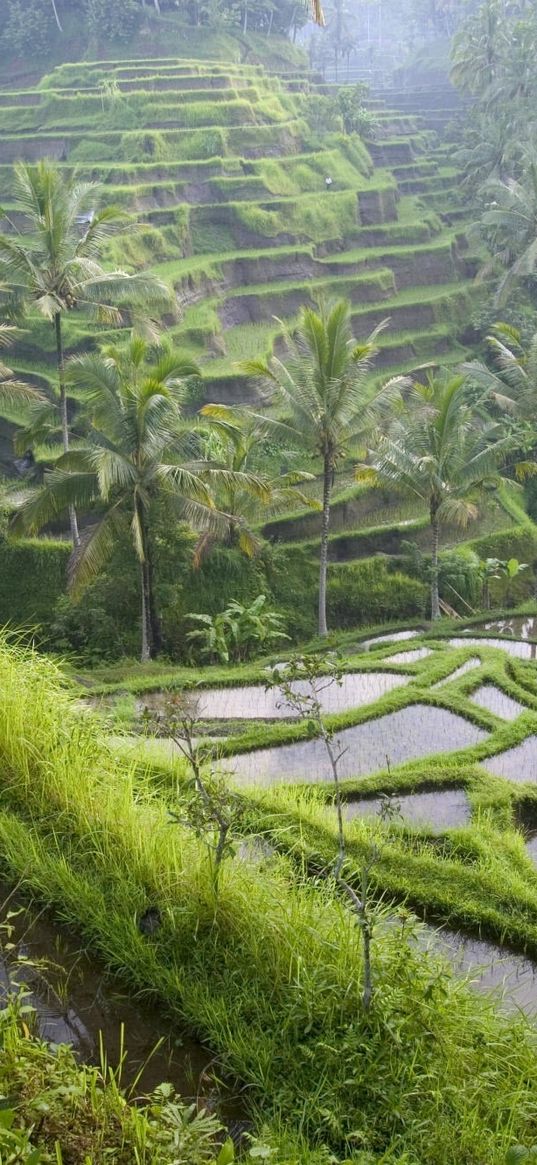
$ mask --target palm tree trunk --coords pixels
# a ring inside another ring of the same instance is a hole
[[[318,624],[319,635],[323,636],[327,634],[326,605],[328,539],[330,516],[330,503],[332,483],[332,467],[329,457],[325,454],[323,472],[323,505],[321,535],[320,562],[319,593]]]
[[[69,434],[66,391],[65,386],[65,367],[61,321],[61,314],[58,310],[54,318],[56,342],[58,376],[60,392],[60,409],[62,433],[62,441],[64,452],[69,452]],[[69,516],[72,542],[75,547],[80,544],[80,539],[75,505],[69,505]]]
[[[431,616],[432,620],[440,618],[439,591],[438,586],[439,564],[438,558],[439,542],[439,524],[436,507],[431,505],[430,517],[431,521],[432,537],[431,574]]]
[[[154,576],[153,551],[151,543],[151,539],[147,535],[146,540],[146,560],[148,583],[149,613],[149,618],[151,629],[152,651],[153,657],[158,655],[162,649],[162,636],[161,625],[156,602],[154,586]]]
[[[60,32],[63,32],[63,30],[59,17],[56,5],[55,0],[51,0],[52,7],[56,24]]]
[[[151,542],[149,536],[145,511],[141,502],[136,500],[138,522],[140,527],[142,540],[143,558],[140,564],[141,595],[142,613],[142,642],[141,661],[145,662],[155,657],[161,649],[162,641],[160,622],[157,609],[154,591],[154,575]]]
[[[142,663],[147,662],[152,658],[151,639],[151,629],[149,613],[149,600],[148,587],[147,564],[140,561],[141,608],[142,624],[142,636],[141,659]]]

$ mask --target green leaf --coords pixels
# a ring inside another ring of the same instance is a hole
[[[223,1145],[216,1159],[216,1165],[231,1165],[229,1164],[235,1160],[235,1153],[233,1141],[229,1137]]]

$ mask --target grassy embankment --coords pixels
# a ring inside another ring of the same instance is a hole
[[[0,656],[3,699],[0,709],[1,796],[0,833],[3,865],[64,919],[79,927],[89,943],[134,987],[159,999],[171,1015],[181,1015],[219,1054],[222,1068],[245,1083],[251,1108],[268,1123],[264,1138],[280,1145],[281,1161],[328,1161],[320,1146],[329,1144],[340,1158],[377,1162],[426,1161],[440,1165],[500,1165],[512,1140],[533,1141],[537,1113],[531,1084],[536,1060],[525,1020],[506,1021],[405,939],[400,926],[380,928],[374,944],[375,997],[368,1016],[361,1009],[362,954],[359,929],[327,880],[304,879],[284,857],[256,865],[235,859],[226,864],[219,898],[215,903],[202,847],[189,831],[171,826],[164,801],[105,746],[91,718],[79,717],[51,662],[2,646]],[[163,925],[150,942],[139,933],[135,920],[150,900],[162,910]],[[378,837],[378,826],[362,823],[363,840]]]

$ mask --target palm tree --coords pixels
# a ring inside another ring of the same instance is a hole
[[[150,308],[161,309],[170,304],[170,292],[162,282],[144,273],[129,275],[122,271],[106,272],[100,261],[107,239],[125,228],[125,216],[114,207],[99,209],[100,189],[95,183],[81,183],[74,174],[70,178],[57,167],[44,160],[34,166],[22,162],[15,165],[15,213],[24,220],[24,229],[15,235],[0,235],[0,263],[3,276],[15,298],[26,304],[34,304],[43,317],[54,324],[63,448],[66,453],[69,448],[69,433],[62,320],[65,313],[81,306],[92,313],[99,322],[119,326],[122,322],[121,307],[128,305],[147,314]],[[71,506],[70,514],[71,534],[75,546],[79,540],[76,512]]]
[[[487,199],[487,206],[479,223],[472,226],[471,233],[483,237],[491,253],[491,259],[482,267],[480,278],[490,278],[497,270],[498,266],[503,267],[505,272],[499,280],[496,296],[497,304],[504,303],[508,293],[517,282],[533,275],[537,267],[537,159],[533,156],[526,156],[523,172],[519,180],[512,178],[502,181],[489,181],[482,190]]]
[[[431,616],[433,620],[440,617],[438,585],[439,561],[439,533],[442,523],[451,522],[464,526],[478,515],[476,501],[482,489],[494,488],[500,483],[499,466],[506,453],[512,446],[511,438],[504,435],[500,427],[486,418],[483,407],[490,394],[486,392],[476,399],[464,375],[451,376],[447,373],[429,377],[426,385],[416,382],[400,401],[388,432],[380,435],[368,459],[368,464],[358,470],[358,478],[380,484],[388,483],[403,489],[426,502],[429,511],[431,531]]]
[[[243,553],[251,557],[257,554],[262,543],[254,527],[270,516],[294,505],[300,504],[318,510],[320,505],[297,488],[306,481],[315,481],[315,475],[294,469],[277,475],[259,471],[259,444],[263,434],[258,419],[246,409],[219,404],[206,404],[200,411],[203,421],[205,457],[238,476],[224,480],[214,493],[217,507],[228,516],[224,540],[229,545],[237,544]],[[214,536],[204,534],[199,542],[196,556],[198,563],[209,547]],[[256,481],[264,485],[264,493],[262,497],[258,487],[252,488],[244,477],[246,473],[256,473]]]
[[[133,548],[139,565],[142,621],[142,661],[150,659],[160,649],[160,629],[154,590],[154,561],[151,533],[152,506],[159,496],[174,505],[178,518],[189,521],[197,529],[219,530],[226,521],[214,505],[210,483],[228,478],[228,473],[203,462],[185,463],[180,456],[181,442],[185,434],[182,410],[189,379],[199,374],[197,366],[179,353],[162,351],[157,362],[150,363],[148,343],[140,337],[133,337],[125,349],[110,348],[74,359],[69,366],[70,390],[80,403],[89,429],[86,443],[61,455],[54,468],[45,474],[44,485],[23,502],[14,521],[14,530],[35,532],[70,505],[92,510],[97,516],[74,550],[71,561],[70,586],[81,589],[96,575],[112,551],[119,531],[130,527]]]
[[[16,379],[11,369],[0,360],[0,414],[9,420],[12,412],[36,402],[40,402],[44,399],[36,389],[22,381]],[[8,347],[12,344],[18,333],[18,329],[9,323],[0,323],[0,350]]]
[[[273,403],[283,408],[284,420],[256,416],[260,431],[268,432],[283,442],[321,458],[323,489],[319,589],[319,635],[327,635],[326,606],[326,587],[331,498],[336,468],[347,454],[351,453],[373,423],[377,407],[389,398],[389,390],[401,380],[391,381],[373,396],[367,386],[372,359],[376,353],[375,340],[379,328],[362,344],[353,339],[350,303],[342,300],[331,306],[321,304],[318,310],[302,308],[297,329],[292,332],[282,323],[287,354],[284,361],[273,357],[269,362],[255,361],[244,365],[245,371],[259,378],[273,391]]]
[[[529,422],[534,428],[537,409],[537,333],[525,348],[520,331],[512,326],[502,323],[494,326],[486,341],[496,370],[477,360],[462,364],[461,369],[471,380],[483,390],[489,390],[492,400],[504,411],[525,422]]]

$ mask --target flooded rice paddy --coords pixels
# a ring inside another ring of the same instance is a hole
[[[387,644],[408,640],[415,637],[421,633],[420,630],[405,630],[407,631],[394,632],[377,636],[363,641],[361,645],[365,650]]]
[[[407,651],[399,652],[394,655],[387,657],[387,662],[398,664],[413,663],[432,655],[431,649],[424,647],[421,648],[414,649]]]
[[[466,793],[461,789],[447,789],[400,795],[396,795],[387,801],[385,797],[351,800],[344,804],[344,815],[347,820],[353,820],[362,817],[378,816],[383,810],[385,806],[389,805],[389,820],[395,822],[400,821],[425,826],[438,830],[464,825],[470,820],[471,812]]]
[[[441,680],[432,685],[433,690],[447,684],[453,682],[474,669],[481,666],[481,660],[477,657],[472,657]]]
[[[471,746],[485,739],[487,734],[481,729],[450,711],[416,704],[340,732],[337,736],[338,748],[344,750],[338,768],[341,779],[367,775],[378,770],[426,755],[451,751]],[[327,780],[330,776],[324,744],[316,739],[274,748],[260,749],[230,758],[225,763],[226,771],[234,774],[235,781],[240,784],[269,785],[286,781],[315,782]]]
[[[507,1010],[512,1011],[519,1009],[533,1016],[537,1009],[537,965],[524,956],[485,940],[476,939],[458,932],[426,927],[423,937],[429,947],[443,956],[457,975],[470,974],[472,986],[481,991],[495,990],[503,994],[502,1006]]]
[[[534,784],[537,780],[537,736],[533,735],[527,738],[520,744],[513,748],[486,759],[481,762],[489,773],[517,783],[529,782]]]
[[[507,639],[495,638],[477,638],[464,636],[453,638],[448,641],[450,646],[457,647],[463,647],[467,646],[480,647],[498,648],[517,658],[527,660],[533,660],[537,659],[537,643],[523,642],[515,640],[511,642]]]
[[[498,688],[492,684],[484,684],[473,692],[470,697],[473,702],[486,709],[501,718],[508,720],[514,720],[525,710],[524,706],[519,703]]]
[[[537,638],[537,617],[527,616],[513,616],[513,617],[475,624],[472,627],[465,629],[465,633],[475,634],[476,630],[482,629],[488,632],[495,632],[500,635],[509,635],[515,638],[527,640],[533,638]]]
[[[266,689],[259,685],[230,688],[211,689],[187,693],[187,701],[196,706],[198,715],[205,719],[265,719],[296,718],[298,714],[286,701],[284,696],[278,688]],[[348,673],[343,676],[341,684],[333,683],[325,688],[320,695],[320,701],[324,712],[342,711],[373,702],[392,690],[409,682],[409,677],[392,673],[370,672],[366,673]],[[140,703],[140,708],[148,707],[156,709],[164,704],[166,696],[161,693],[147,695]],[[308,684],[298,681],[292,684],[293,691],[306,695],[309,691]]]

